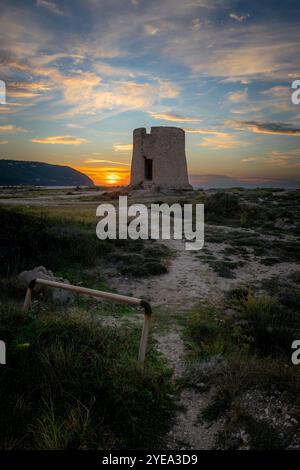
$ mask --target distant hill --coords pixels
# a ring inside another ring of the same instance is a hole
[[[70,167],[39,162],[10,160],[0,160],[0,186],[32,185],[37,186],[93,186],[93,181],[86,175]]]

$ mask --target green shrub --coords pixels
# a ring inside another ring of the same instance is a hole
[[[49,217],[43,216],[38,216],[16,210],[0,208],[1,223],[0,228],[0,272],[5,275],[12,275],[17,273],[24,269],[31,269],[35,266],[44,265],[53,270],[61,269],[67,263],[72,265],[76,264],[93,265],[99,256],[105,257],[112,246],[102,241],[97,239],[94,231],[78,224],[60,220],[55,220]]]
[[[279,303],[276,299],[269,296],[259,296],[255,297],[250,291],[246,298],[240,298],[237,306],[240,317],[247,322],[242,326],[246,334],[253,338],[253,347],[260,353],[265,355],[276,354],[290,354],[291,342],[298,337],[300,333],[300,317],[298,311],[283,307],[284,301],[288,307],[292,306],[295,301],[293,296],[286,298]]]
[[[239,201],[239,197],[234,194],[227,192],[218,192],[211,195],[208,199],[205,205],[205,209],[208,216],[214,214],[224,216],[234,216],[239,215],[240,209]]]

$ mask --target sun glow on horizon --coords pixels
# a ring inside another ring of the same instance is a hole
[[[115,186],[126,185],[129,181],[130,171],[128,168],[116,167],[109,167],[105,166],[93,167],[74,166],[73,168],[85,174],[90,177],[93,181],[95,185]]]

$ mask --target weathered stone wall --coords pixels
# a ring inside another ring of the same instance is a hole
[[[133,133],[133,153],[131,167],[131,185],[134,186],[143,183],[147,186],[153,185],[162,189],[186,189],[190,188],[188,179],[185,149],[185,134],[182,129],[174,127],[152,127],[149,135],[144,128],[135,129]],[[152,160],[152,182],[145,178],[145,157]]]

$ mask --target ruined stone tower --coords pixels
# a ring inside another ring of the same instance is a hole
[[[145,189],[191,189],[188,179],[186,158],[185,151],[185,133],[182,129],[174,127],[152,127],[151,132],[147,135],[146,128],[141,128],[135,129],[133,133],[133,151],[131,167],[131,186],[141,185]]]

